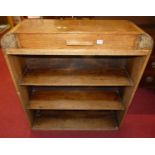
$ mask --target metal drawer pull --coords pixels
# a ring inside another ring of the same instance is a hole
[[[89,41],[81,41],[71,40],[67,40],[66,43],[67,46],[79,46],[77,45],[84,46],[89,46],[93,45],[93,42]]]

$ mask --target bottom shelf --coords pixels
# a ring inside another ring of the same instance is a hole
[[[116,130],[118,129],[116,116],[115,115],[114,111],[51,111],[47,110],[46,112],[45,110],[40,112],[40,116],[36,116],[34,121],[33,128],[33,129],[38,130]]]

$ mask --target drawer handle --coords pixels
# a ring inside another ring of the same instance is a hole
[[[67,46],[92,46],[93,44],[93,42],[89,41],[81,41],[71,40],[67,40],[66,43]]]

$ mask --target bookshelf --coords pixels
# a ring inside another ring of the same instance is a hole
[[[2,42],[3,51],[13,80],[19,97],[24,110],[28,118],[30,126],[35,130],[115,130],[119,129],[126,115],[135,93],[151,53],[153,45],[152,38],[142,30],[130,21],[122,20],[65,20],[29,19],[23,21],[15,27],[3,37]]]

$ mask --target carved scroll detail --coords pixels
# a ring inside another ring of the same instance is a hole
[[[147,34],[142,34],[138,37],[137,44],[137,48],[140,49],[152,49],[153,47],[153,40],[151,36]]]
[[[2,48],[5,48],[3,49],[8,48],[17,48],[18,46],[17,40],[16,39],[15,34],[11,33],[9,33],[5,34],[2,38],[1,42]]]

